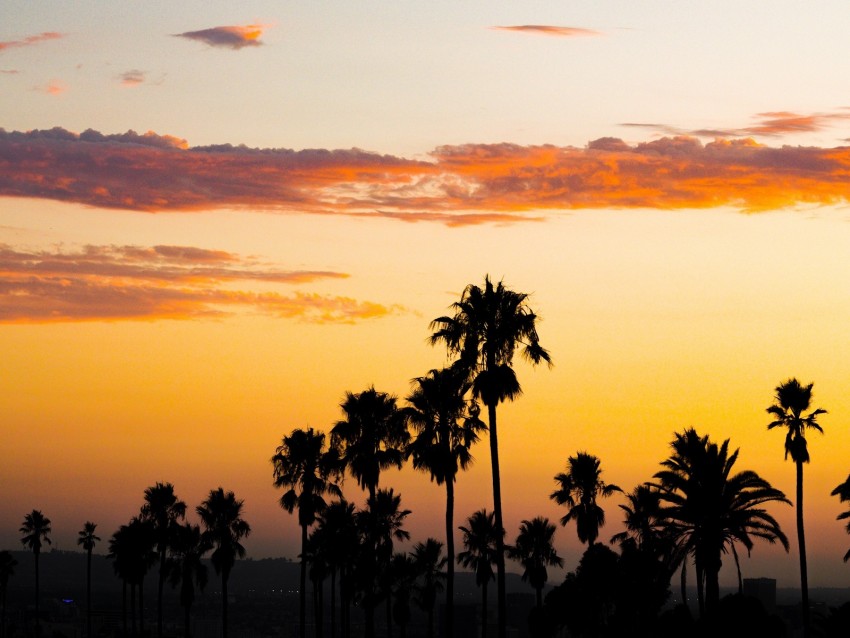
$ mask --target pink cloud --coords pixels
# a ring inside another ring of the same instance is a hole
[[[494,30],[529,33],[534,34],[561,37],[594,36],[602,35],[600,32],[584,28],[575,27],[544,25],[517,25],[515,26],[494,26],[489,28]]]
[[[39,34],[26,37],[22,39],[18,40],[0,42],[0,52],[10,48],[14,48],[28,46],[47,41],[64,37],[63,34],[56,32],[44,32]]]
[[[47,85],[33,87],[33,90],[45,93],[49,95],[56,96],[60,95],[67,91],[67,85],[62,81],[57,79],[53,79]]]
[[[0,323],[32,323],[107,320],[186,319],[209,316],[219,316],[248,311],[304,321],[346,323],[401,312],[401,308],[340,296],[322,295],[299,291],[289,294],[223,288],[221,284],[234,282],[297,285],[328,279],[345,279],[348,274],[325,271],[283,271],[228,252],[181,246],[90,246],[74,251],[24,251],[0,244]]]
[[[230,48],[236,50],[251,46],[258,46],[262,44],[259,39],[267,27],[263,25],[252,24],[239,26],[222,26],[177,34],[176,36],[203,42],[214,47]]]

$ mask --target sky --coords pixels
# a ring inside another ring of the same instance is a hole
[[[71,549],[85,520],[93,520],[104,539],[139,511],[145,487],[168,480],[192,509],[219,485],[241,497],[252,533],[245,543],[250,557],[297,556],[298,521],[279,507],[269,458],[293,428],[331,429],[345,394],[373,387],[405,399],[412,379],[448,363],[445,349],[428,345],[429,323],[487,274],[529,297],[554,366],[515,365],[524,395],[499,411],[505,525],[512,540],[522,519],[565,514],[549,497],[569,456],[584,450],[601,458],[605,480],[630,490],[657,472],[675,432],[690,427],[741,450],[737,467],[756,471],[793,499],[795,467],[783,458],[784,435],[766,428],[775,387],[792,376],[811,384],[825,434],[811,433],[804,500],[812,586],[848,586],[850,568],[841,562],[850,540],[836,516],[847,508],[829,493],[850,473],[850,101],[846,3],[823,1],[812,11],[795,2],[350,2],[132,3],[5,0],[0,7],[0,335],[3,364],[0,548],[18,549],[23,514],[38,508],[53,521],[54,548]],[[381,484],[401,492],[413,541],[443,536],[444,491],[409,467],[382,475]],[[770,508],[789,536],[791,552],[760,543],[743,562],[744,576],[774,577],[782,587],[798,584],[794,509],[780,504]],[[473,448],[476,464],[457,481],[456,523],[492,502],[487,441]],[[572,526],[557,531],[556,546],[571,571],[583,552]],[[621,530],[621,495],[606,500],[603,540]],[[364,495],[349,477],[343,489],[359,505]],[[726,558],[720,583],[735,582],[734,564]]]

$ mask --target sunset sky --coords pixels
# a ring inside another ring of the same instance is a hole
[[[3,354],[0,549],[18,549],[23,514],[38,508],[53,521],[54,548],[74,549],[78,530],[91,519],[104,540],[139,510],[145,487],[167,480],[192,508],[219,485],[244,499],[250,557],[297,556],[298,520],[278,507],[270,460],[283,435],[300,426],[330,430],[346,392],[375,388],[405,398],[412,379],[447,363],[445,349],[428,346],[429,322],[487,274],[530,297],[553,368],[516,362],[524,396],[500,409],[503,497],[508,538],[514,539],[521,519],[565,513],[548,498],[568,456],[582,450],[601,457],[605,479],[629,490],[658,470],[674,433],[690,426],[741,449],[738,469],[753,469],[793,498],[794,466],[783,459],[784,433],[765,430],[775,387],[791,376],[812,383],[825,435],[810,434],[805,503],[812,586],[848,586],[850,567],[842,563],[850,538],[835,517],[844,507],[828,493],[850,474],[850,45],[846,1],[799,2],[371,2],[78,2],[3,0],[0,9],[0,344]],[[381,484],[400,490],[414,540],[442,536],[444,491],[409,467],[382,475]],[[775,506],[793,550],[757,545],[743,575],[774,577],[788,587],[799,584],[793,507]],[[480,507],[492,508],[487,441],[474,448],[476,464],[457,484],[456,524]],[[572,571],[582,551],[572,525],[556,534],[557,549]],[[620,531],[620,496],[603,502],[609,519],[600,539]],[[736,579],[731,557],[723,562],[722,585]],[[362,505],[363,494],[349,478],[345,495]]]

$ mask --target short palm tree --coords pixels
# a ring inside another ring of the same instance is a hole
[[[463,534],[462,540],[465,550],[459,553],[457,559],[458,563],[474,572],[476,583],[482,590],[482,606],[481,617],[482,621],[481,638],[487,638],[487,588],[489,581],[494,579],[493,566],[496,562],[497,546],[497,530],[494,513],[483,509],[475,512],[467,520],[467,525],[458,527]]]
[[[405,552],[397,552],[393,556],[390,566],[390,581],[392,585],[392,611],[393,619],[400,629],[400,638],[406,638],[406,630],[412,616],[410,606],[411,598],[417,575],[417,566],[411,556]]]
[[[86,602],[87,628],[87,636],[91,637],[91,564],[92,552],[97,542],[101,540],[95,533],[97,525],[93,522],[87,521],[79,532],[77,542],[86,552],[87,558],[87,576],[86,581],[87,585],[86,589],[87,593]]]
[[[52,544],[49,534],[52,532],[50,519],[46,518],[40,510],[34,510],[30,513],[26,514],[22,525],[19,531],[23,534],[21,541],[26,548],[33,552],[34,558],[36,588],[35,592],[36,634],[40,634],[40,616],[39,605],[40,599],[39,558],[44,543]]]
[[[805,414],[810,408],[813,384],[803,385],[795,378],[791,378],[775,388],[775,403],[766,410],[775,419],[766,426],[770,429],[779,427],[787,430],[784,447],[786,460],[790,456],[796,467],[796,519],[800,566],[804,635],[808,636],[810,632],[810,613],[808,599],[807,557],[806,552],[803,511],[803,464],[810,461],[805,434],[808,428],[824,433],[816,418],[827,411],[819,408]]]
[[[496,285],[485,275],[484,288],[471,284],[464,289],[460,300],[451,306],[454,314],[435,318],[430,325],[433,332],[430,338],[432,344],[445,343],[450,353],[458,355],[459,363],[466,369],[473,384],[473,395],[482,400],[488,411],[495,522],[498,529],[503,529],[500,470],[498,447],[497,407],[500,402],[515,400],[521,393],[521,387],[512,366],[514,353],[519,348],[523,356],[532,363],[551,362],[549,353],[540,345],[537,330],[537,316],[527,304],[528,294],[511,291],[501,281]],[[505,563],[503,534],[497,537],[497,602],[499,638],[506,638]]]
[[[840,502],[844,503],[850,501],[850,474],[848,478],[841,484],[836,487],[830,494],[834,496],[839,496]],[[850,508],[846,511],[841,513],[837,516],[837,520],[847,520],[846,530],[850,535]],[[844,562],[850,561],[850,550],[848,550],[843,557]]]
[[[140,632],[144,634],[144,578],[149,568],[156,562],[155,541],[152,522],[135,516],[127,525],[123,525],[110,537],[108,557],[112,559],[115,572],[123,581],[122,601],[126,601],[126,587],[130,586],[130,603],[132,634],[136,634],[136,594],[138,590],[138,616]],[[122,602],[122,612],[126,634],[126,602]]]
[[[168,549],[180,520],[185,519],[186,504],[177,498],[172,483],[157,483],[153,486],[145,489],[141,517],[152,523],[159,563],[157,598],[157,635],[162,638],[163,626],[163,589],[166,578],[166,560]]]
[[[682,549],[694,557],[701,613],[714,614],[719,604],[719,574],[722,553],[734,549],[734,543],[740,543],[750,552],[757,538],[773,543],[779,541],[787,551],[789,544],[776,519],[762,507],[772,501],[791,504],[781,491],[776,489],[754,472],[746,470],[731,474],[739,452],[728,453],[729,439],[718,446],[706,436],[700,437],[692,428],[676,435],[671,445],[673,451],[670,457],[662,462],[663,469],[655,474],[662,504],[661,514],[668,529]]]
[[[558,504],[567,506],[568,510],[566,515],[562,517],[561,524],[565,526],[571,521],[575,521],[579,540],[589,546],[595,543],[600,528],[605,524],[605,512],[598,504],[598,498],[610,497],[614,492],[623,492],[617,485],[607,484],[601,479],[600,459],[585,452],[579,452],[574,456],[569,457],[567,463],[567,472],[556,475],[555,480],[560,487],[549,496]]]
[[[418,606],[427,614],[427,638],[434,638],[434,612],[437,596],[443,589],[443,584],[446,579],[446,574],[442,571],[447,563],[447,557],[442,556],[442,543],[433,538],[429,538],[423,543],[418,543],[413,547],[412,558],[418,576],[415,587],[415,599]]]
[[[341,463],[356,480],[359,486],[369,492],[369,498],[375,498],[381,472],[391,467],[401,468],[404,458],[404,450],[409,438],[409,433],[394,396],[377,391],[372,387],[358,394],[347,392],[344,400],[340,406],[346,418],[337,422],[332,429],[332,447],[339,450]]]
[[[350,601],[353,561],[358,549],[359,539],[355,518],[355,506],[343,499],[331,502],[319,515],[319,527],[322,531],[320,538],[325,545],[323,552],[330,571],[331,583],[331,638],[336,638],[336,608],[337,576],[339,576],[339,585],[341,608],[341,619],[343,626],[343,635],[348,636],[348,609]]]
[[[289,435],[285,436],[272,459],[275,486],[286,490],[280,499],[280,506],[288,512],[298,511],[298,522],[301,528],[301,558],[299,618],[301,638],[306,637],[306,596],[308,528],[315,522],[317,516],[326,508],[325,495],[342,496],[339,486],[330,479],[335,474],[334,456],[325,449],[325,434],[310,429],[295,429]]]
[[[251,531],[250,525],[242,518],[243,500],[237,500],[233,491],[225,493],[222,487],[210,491],[209,495],[196,509],[204,527],[204,535],[214,548],[211,559],[215,572],[221,575],[222,583],[222,637],[227,638],[227,586],[230,574],[236,559],[244,557],[246,549],[240,544],[241,539],[249,535]]]
[[[191,638],[191,608],[195,599],[195,586],[202,592],[207,583],[207,568],[203,561],[203,556],[212,549],[209,538],[205,537],[199,526],[188,522],[175,527],[171,540],[168,562],[169,580],[172,586],[180,586],[179,600],[184,612],[184,638]]]
[[[480,431],[487,428],[478,417],[478,404],[468,402],[465,397],[471,388],[466,372],[457,366],[438,370],[432,370],[425,376],[414,379],[414,390],[407,399],[409,406],[404,412],[416,435],[407,448],[407,453],[412,459],[414,468],[430,473],[432,481],[446,488],[446,504],[445,523],[447,558],[446,609],[446,637],[453,638],[454,586],[454,485],[458,472],[467,469],[473,460],[470,449],[473,444],[478,441]]]
[[[14,569],[17,563],[8,550],[2,550],[0,553],[0,638],[6,638],[6,593],[9,579],[14,573]]]
[[[543,604],[542,590],[548,579],[547,566],[562,567],[564,562],[558,555],[553,543],[556,526],[544,517],[536,517],[531,520],[525,520],[521,522],[520,530],[513,547],[509,550],[509,555],[523,566],[522,580],[527,582],[535,589],[537,606],[541,608]]]

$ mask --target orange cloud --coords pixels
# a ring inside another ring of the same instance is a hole
[[[14,48],[28,46],[49,40],[58,39],[64,37],[63,34],[56,32],[43,32],[43,33],[26,37],[20,40],[0,42],[0,52],[10,48]]]
[[[560,26],[542,25],[519,25],[515,26],[494,26],[490,28],[494,30],[529,33],[561,37],[592,36],[602,35],[600,32],[584,28]]]
[[[249,46],[259,46],[263,43],[258,40],[267,26],[254,24],[241,26],[221,26],[197,31],[193,31],[176,34],[176,36],[200,41],[212,46],[237,50]]]
[[[719,140],[706,144],[691,136],[672,136],[632,146],[617,138],[601,138],[583,148],[502,144],[475,144],[437,147],[428,163],[361,151],[261,149],[223,145],[190,148],[183,139],[151,133],[106,135],[90,130],[78,135],[58,128],[46,131],[0,133],[0,195],[54,199],[107,208],[156,212],[248,207],[283,212],[374,216],[460,225],[524,220],[546,211],[609,208],[708,208],[726,206],[755,211],[807,204],[829,204],[850,202],[850,147],[769,147],[749,139]]]
[[[67,85],[60,80],[55,79],[50,81],[47,85],[34,87],[34,90],[56,96],[61,94],[67,91]]]
[[[144,82],[146,78],[146,72],[141,70],[133,69],[120,74],[119,78],[123,86],[130,87],[134,87]]]
[[[35,323],[102,320],[155,319],[182,319],[229,314],[240,309],[313,322],[351,322],[398,312],[401,308],[336,296],[327,296],[302,292],[285,295],[278,292],[258,292],[224,289],[221,284],[231,282],[301,284],[324,279],[347,278],[347,274],[324,271],[281,271],[228,252],[181,246],[88,246],[79,251],[27,252],[0,244],[0,323]]]

